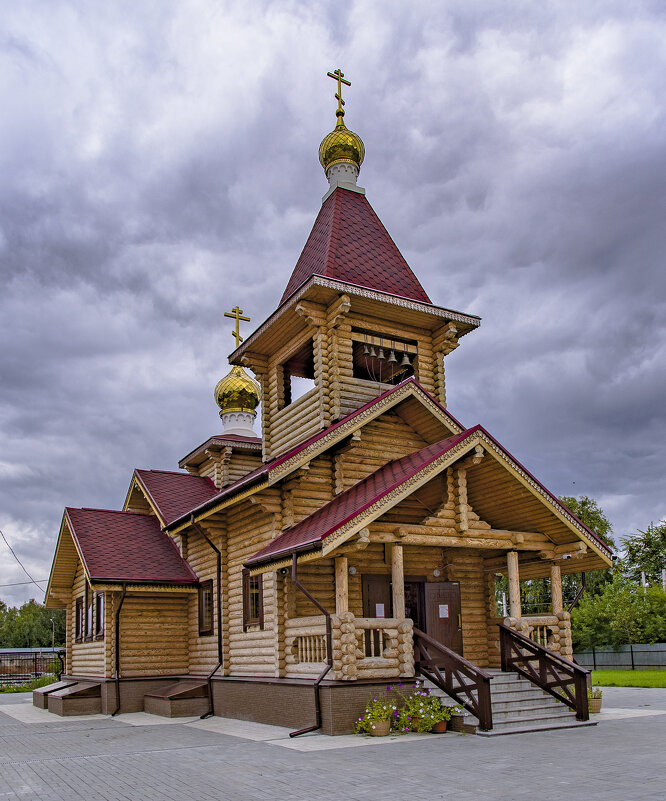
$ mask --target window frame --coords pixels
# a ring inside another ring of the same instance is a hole
[[[87,642],[92,641],[94,634],[94,598],[87,580],[84,589],[84,600],[83,623],[83,640]]]
[[[74,632],[75,638],[74,636],[75,642],[79,643],[83,641],[84,637],[84,596],[78,596],[75,600]]]
[[[102,591],[97,591],[94,595],[94,638],[97,640],[103,640],[105,636],[105,593]]]
[[[200,582],[198,589],[198,624],[199,636],[209,636],[213,634],[214,630],[214,613],[213,590],[213,580],[209,579],[204,581]],[[210,625],[206,627],[205,615],[207,605],[207,610],[210,617]],[[208,591],[209,599],[206,604],[205,595]]]
[[[263,574],[251,576],[248,569],[244,569],[242,575],[243,613],[243,629],[245,632],[249,626],[257,626],[262,630],[264,626],[263,578]],[[252,599],[253,595],[253,586],[256,587],[256,614],[251,614],[254,612]]]

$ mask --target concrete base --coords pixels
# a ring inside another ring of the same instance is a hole
[[[75,684],[71,681],[58,681],[48,685],[37,689],[33,691],[33,705],[38,708],[43,709],[48,709],[48,696],[52,693],[59,690],[64,689]]]
[[[144,711],[150,714],[166,717],[187,717],[200,716],[206,714],[209,710],[210,704],[208,698],[195,698],[177,699],[159,698],[152,696],[146,696],[144,699]]]

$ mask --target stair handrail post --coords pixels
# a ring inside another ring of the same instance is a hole
[[[585,721],[589,720],[589,706],[587,690],[587,674],[576,672],[574,679],[576,703],[576,718],[581,721]]]
[[[491,702],[490,677],[480,677],[481,680],[478,686],[477,694],[479,713],[479,728],[483,731],[490,731],[492,728],[492,707]]]

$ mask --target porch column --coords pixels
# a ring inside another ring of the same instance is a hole
[[[521,611],[520,590],[519,568],[518,563],[518,553],[515,551],[508,551],[507,556],[509,590],[510,616],[519,620],[522,615]]]
[[[392,574],[392,589],[393,611],[393,617],[399,620],[404,620],[405,616],[404,574],[404,565],[403,546],[394,544],[392,548],[391,560]]]
[[[348,594],[348,560],[346,556],[340,556],[335,558],[335,592],[336,614],[339,615],[349,611]]]
[[[561,577],[561,570],[560,565],[556,563],[551,563],[551,600],[552,614],[557,614],[563,611],[563,599]]]

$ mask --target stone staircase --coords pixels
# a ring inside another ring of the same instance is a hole
[[[478,728],[478,720],[470,714],[466,716],[461,730],[484,736],[494,736],[597,725],[595,721],[577,721],[574,711],[518,674],[485,669],[492,675],[491,688],[491,698],[493,727],[491,731],[483,731]],[[441,696],[448,703],[455,703],[451,698],[429,681],[425,681],[426,688],[430,688],[433,694]]]

